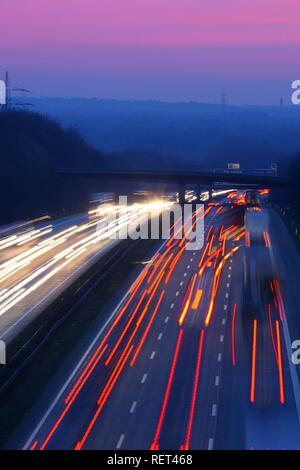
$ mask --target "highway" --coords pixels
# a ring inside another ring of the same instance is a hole
[[[95,210],[89,214],[83,214],[64,218],[50,223],[47,219],[27,226],[18,226],[10,233],[2,233],[0,240],[0,339],[7,341],[11,339],[29,322],[37,315],[97,260],[115,246],[120,241],[113,236],[118,233],[122,236],[122,232],[131,223],[144,223],[149,209],[158,214],[166,202],[150,204],[133,204],[129,206],[126,213],[119,213],[119,218],[113,218],[116,208],[112,206],[111,211],[100,218]]]
[[[189,243],[186,239],[179,240],[174,237],[163,243],[102,326],[84,352],[80,351],[63,384],[58,383],[49,396],[47,405],[32,410],[18,435],[18,447],[31,450],[58,449],[150,449],[154,450],[225,449],[298,449],[300,441],[299,415],[300,411],[299,377],[296,368],[290,361],[291,339],[297,332],[290,333],[295,323],[295,308],[289,307],[292,293],[283,288],[282,277],[285,269],[275,228],[280,224],[271,209],[249,208],[245,211],[237,194],[229,194],[224,205],[217,202],[207,204],[205,211],[205,241],[202,249],[186,250]],[[193,224],[204,215],[200,211],[193,214]],[[179,229],[175,223],[174,234]]]

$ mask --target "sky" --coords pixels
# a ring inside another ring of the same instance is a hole
[[[290,88],[293,81],[300,78],[300,0],[0,0],[0,79],[8,69],[13,86],[27,87],[37,96],[53,96],[128,99],[153,99],[169,101],[184,101],[221,102],[221,93],[226,92],[228,104],[278,104],[281,97],[288,103],[291,93]]]

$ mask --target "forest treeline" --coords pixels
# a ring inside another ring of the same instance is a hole
[[[300,220],[300,150],[297,154],[292,157],[290,161],[288,174],[289,176],[289,182],[288,186],[284,191],[284,197],[285,205],[289,206],[296,212],[299,222]]]
[[[0,112],[0,225],[10,222],[46,214],[57,215],[78,212],[86,210],[91,192],[99,191],[108,189],[104,180],[62,178],[56,171],[61,168],[84,169],[100,169],[104,167],[117,168],[153,168],[166,170],[175,166],[180,169],[195,165],[171,153],[161,153],[144,149],[139,151],[122,149],[118,152],[104,153],[90,146],[81,136],[76,128],[67,128],[63,127],[55,121],[41,114],[22,111],[11,110]],[[289,174],[290,181],[288,187],[274,195],[283,203],[292,207],[300,215],[300,152],[296,156],[284,159],[281,163],[280,168],[285,174]],[[222,155],[225,164],[232,155],[232,149],[228,152],[224,147]],[[212,167],[217,162],[211,160]],[[122,188],[118,184],[118,192]]]
[[[92,189],[90,181],[68,179],[58,175],[56,171],[60,168],[100,167],[103,163],[103,154],[88,145],[74,128],[64,129],[54,121],[37,113],[9,110],[0,113],[0,224],[12,221],[41,215],[46,213],[59,214],[86,209],[89,194]]]

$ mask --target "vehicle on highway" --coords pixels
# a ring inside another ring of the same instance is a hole
[[[253,207],[255,206],[259,206],[261,202],[259,192],[256,190],[249,190],[247,191],[246,192],[246,205]]]

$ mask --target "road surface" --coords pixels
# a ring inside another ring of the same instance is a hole
[[[202,249],[186,250],[187,241],[172,238],[163,244],[101,328],[85,352],[81,351],[62,385],[58,383],[43,409],[32,409],[26,419],[26,425],[18,435],[18,443],[9,445],[25,449],[167,449],[298,449],[300,444],[299,417],[299,380],[297,367],[291,363],[291,341],[296,333],[291,330],[297,322],[295,305],[291,303],[291,294],[285,286],[287,260],[283,261],[280,244],[284,238],[291,246],[291,241],[274,212],[267,209],[244,209],[235,204],[233,196],[226,206],[216,202],[208,205],[205,214],[205,242]],[[194,215],[193,222],[204,215],[199,212]]]
[[[137,223],[146,221],[145,215],[151,206],[158,214],[160,210],[159,205],[143,204],[130,205],[126,214],[121,214],[118,220],[107,221],[111,214],[100,218],[96,216],[80,215],[65,218],[52,223],[45,221],[26,229],[18,227],[8,234],[4,233],[0,239],[0,339],[8,341],[12,338],[30,321],[37,315],[97,260],[110,250],[119,242],[118,238],[112,238],[116,233],[120,233],[132,222]]]

